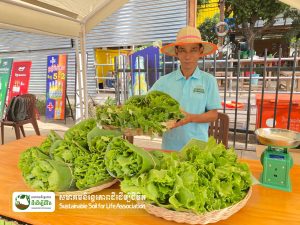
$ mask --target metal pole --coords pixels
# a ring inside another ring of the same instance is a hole
[[[85,32],[85,28],[83,25],[81,26],[80,39],[81,54],[82,68],[83,88],[83,92],[84,96],[83,95],[85,111],[84,112],[85,118],[88,118],[88,99],[87,82],[87,70],[86,47]]]
[[[274,128],[276,124],[277,110],[278,100],[279,84],[280,69],[281,65],[282,48],[280,48],[279,51],[279,57],[277,71],[276,88],[275,100],[274,109],[273,125],[273,129]]]
[[[75,39],[76,41],[75,47],[76,51],[76,58],[77,74],[76,72],[77,77],[76,78],[78,82],[78,88],[79,98],[80,114],[79,120],[81,120],[82,117],[83,119],[83,110],[82,93],[82,82],[81,77],[82,79],[80,66],[79,49],[78,50],[79,43],[78,38]]]
[[[297,50],[297,45],[295,45],[295,51],[293,65],[292,77],[291,86],[290,98],[289,107],[288,116],[287,129],[290,129],[290,119],[292,110],[293,100],[293,93],[295,76],[295,72],[297,61],[296,62],[297,58],[296,60],[297,56],[297,54],[298,48]],[[298,80],[298,86],[300,85]]]
[[[235,110],[234,127],[233,144],[234,149],[235,147],[236,138],[236,134],[237,118],[237,105],[238,101],[239,87],[240,70],[240,50],[238,50],[238,58],[237,71],[236,88],[236,94],[235,103],[236,101]]]

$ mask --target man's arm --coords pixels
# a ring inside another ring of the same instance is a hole
[[[218,117],[218,111],[216,110],[210,110],[210,111],[200,114],[192,114],[185,112],[182,113],[186,116],[184,118],[179,121],[175,123],[171,123],[167,124],[167,127],[170,128],[174,128],[185,125],[185,124],[190,123],[206,123],[215,121]]]

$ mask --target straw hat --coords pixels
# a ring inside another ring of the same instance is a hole
[[[176,56],[175,51],[175,46],[177,46],[194,43],[198,43],[203,45],[204,49],[203,54],[200,55],[202,56],[209,55],[213,53],[217,50],[217,46],[214,44],[209,42],[203,41],[202,40],[200,32],[197,28],[189,26],[188,26],[179,30],[177,37],[175,42],[162,47],[161,52],[167,55],[172,56]]]

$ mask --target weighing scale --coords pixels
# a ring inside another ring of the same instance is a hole
[[[300,143],[300,133],[293,131],[284,129],[272,128],[261,128],[254,131],[260,143],[268,146],[265,150],[261,156],[261,163],[263,166],[263,172],[260,177],[260,181],[262,185],[268,187],[285,191],[291,191],[291,183],[289,173],[293,165],[293,160],[291,156],[288,151],[289,148],[297,147]]]

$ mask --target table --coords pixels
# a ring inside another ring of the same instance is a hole
[[[102,209],[59,209],[59,198],[56,199],[56,210],[52,213],[16,213],[12,211],[12,193],[16,191],[30,191],[22,179],[21,174],[17,167],[18,158],[20,153],[30,146],[38,145],[43,141],[45,137],[37,136],[31,136],[9,143],[0,147],[0,167],[1,171],[0,178],[0,214],[12,218],[32,224],[55,225],[85,225],[100,224],[115,225],[120,224],[124,225],[149,224],[176,225],[177,223],[158,218],[149,214],[145,211],[141,209],[130,210]],[[244,225],[300,225],[300,166],[293,166],[291,173],[291,177],[293,188],[292,193],[269,189],[255,184],[252,195],[246,206],[237,213],[226,220],[214,224],[217,225],[236,225],[234,224]],[[262,167],[258,161],[252,160],[242,160],[248,163],[255,177],[258,177],[262,170]],[[95,194],[111,193],[113,191],[118,192],[118,184],[110,188]]]

